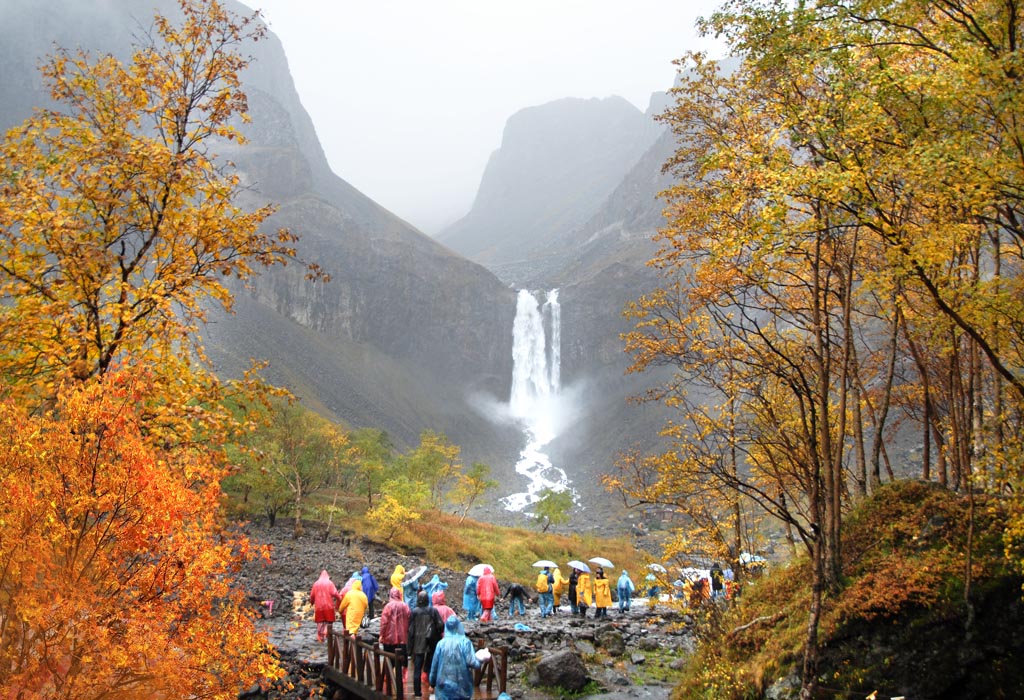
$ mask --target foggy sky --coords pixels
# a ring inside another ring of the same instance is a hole
[[[670,88],[676,72],[671,62],[692,49],[718,50],[714,40],[696,37],[695,18],[711,13],[718,3],[671,0],[457,0],[243,0],[262,12],[269,26],[282,40],[301,100],[311,116],[333,171],[367,195],[425,232],[433,233],[467,213],[489,155],[500,146],[504,122],[518,110],[565,97],[604,97],[618,94],[645,111],[652,93]]]

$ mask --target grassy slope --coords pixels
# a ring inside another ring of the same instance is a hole
[[[971,599],[977,618],[968,632],[964,599],[968,526],[966,498],[924,482],[900,482],[885,487],[847,517],[844,527],[842,589],[827,602],[820,629],[822,661],[818,672],[824,698],[863,698],[876,689],[880,698],[903,695],[909,698],[1024,698],[1024,636],[1019,633],[1024,617],[1020,580],[1007,569],[1002,547],[1002,513],[998,502],[978,500],[972,562],[973,585]],[[747,586],[740,603],[705,621],[703,643],[675,697],[755,698],[778,679],[800,668],[810,595],[808,565],[804,561]]]
[[[420,520],[411,524],[387,543],[377,536],[365,519],[366,499],[349,496],[339,496],[337,505],[345,511],[345,515],[335,518],[335,529],[341,524],[352,534],[364,536],[400,551],[417,555],[436,566],[462,571],[481,561],[492,565],[503,580],[515,580],[532,585],[535,581],[538,570],[530,566],[535,560],[548,559],[561,564],[562,575],[569,576],[566,561],[577,559],[584,561],[594,556],[603,556],[615,564],[615,571],[606,571],[606,576],[615,582],[624,567],[632,573],[634,581],[638,581],[636,573],[645,568],[648,558],[633,546],[627,537],[598,537],[591,535],[565,534],[499,526],[468,519],[461,523],[458,516],[436,511],[425,511]],[[334,494],[317,493],[314,503],[330,503]],[[291,516],[280,516],[278,527],[290,527]],[[234,513],[240,514],[237,495],[232,498]],[[310,504],[306,517],[313,517],[314,504]]]

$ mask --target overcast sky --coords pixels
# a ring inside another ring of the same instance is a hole
[[[603,97],[619,95],[646,111],[651,93],[670,88],[676,72],[672,62],[691,49],[716,49],[712,40],[699,38],[694,28],[696,17],[711,13],[719,2],[675,0],[299,0],[243,0],[262,12],[270,27],[282,40],[302,103],[310,113],[333,171],[376,201],[430,234],[468,212],[489,155],[500,146],[505,121],[518,110],[565,97]]]

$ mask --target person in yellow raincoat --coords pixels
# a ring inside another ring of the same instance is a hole
[[[392,587],[402,591],[402,584],[405,574],[405,569],[401,564],[397,564],[394,570],[390,577],[390,582]]]
[[[589,573],[581,571],[578,578],[577,585],[577,598],[580,616],[585,618],[588,609],[591,604],[593,599],[592,595],[591,578]]]
[[[596,609],[595,617],[607,617],[607,609],[611,606],[612,602],[610,590],[610,582],[605,576],[603,568],[599,567],[595,571],[594,586],[594,598]]]
[[[344,627],[347,633],[353,636],[357,634],[368,606],[368,600],[362,589],[362,580],[353,580],[351,589],[346,593],[339,606],[339,612],[342,617]]]
[[[553,571],[554,582],[552,588],[554,607],[554,612],[557,612],[561,604],[561,597],[564,592],[567,592],[568,580],[562,576],[560,569],[556,567]]]

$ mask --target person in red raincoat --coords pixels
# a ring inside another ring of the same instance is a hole
[[[492,620],[492,613],[495,602],[500,596],[500,587],[493,573],[493,569],[489,566],[484,567],[484,573],[480,578],[477,584],[477,595],[480,601],[483,612],[481,616],[481,621],[483,622]]]
[[[323,570],[318,579],[312,586],[310,597],[310,602],[314,608],[314,620],[317,625],[317,642],[323,642],[332,630],[335,619],[335,607],[337,602],[341,600],[341,596],[326,570]]]
[[[410,612],[408,605],[404,602],[402,591],[397,588],[391,588],[389,592],[389,601],[383,608],[380,619],[380,631],[379,640],[384,650],[390,652],[399,654],[404,661]]]
[[[443,622],[446,622],[449,617],[454,614],[454,610],[446,604],[446,599],[444,591],[439,590],[434,592],[431,598],[433,607],[437,610]]]

